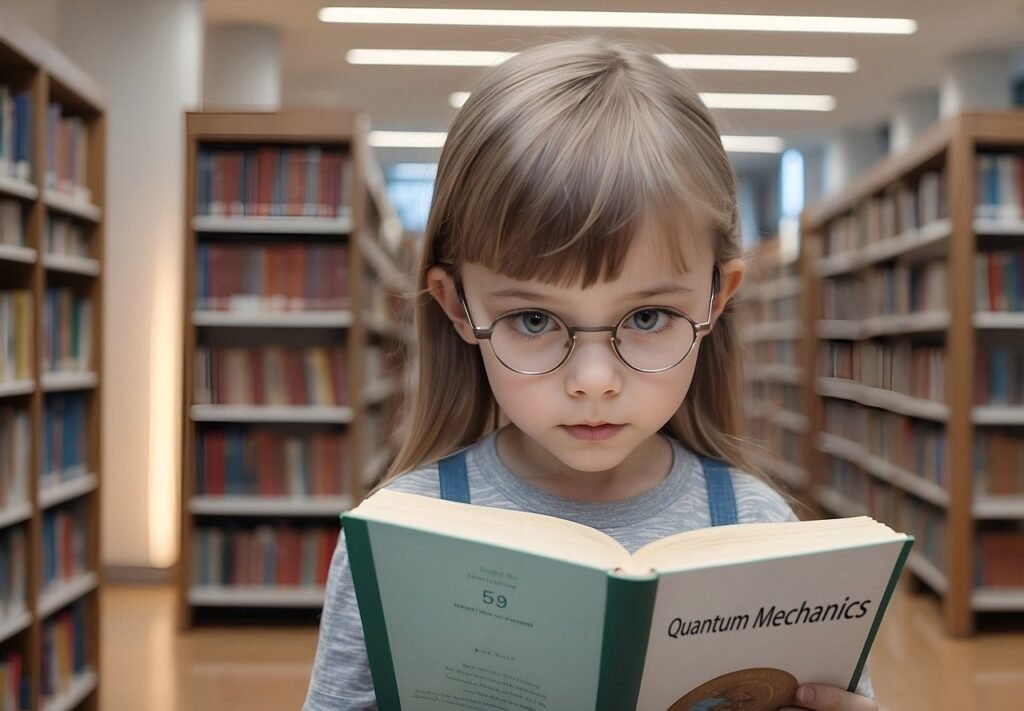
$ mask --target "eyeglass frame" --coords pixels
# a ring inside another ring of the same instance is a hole
[[[703,323],[698,323],[685,313],[669,307],[651,304],[640,306],[627,312],[615,326],[569,326],[563,318],[552,312],[542,308],[524,308],[510,310],[494,319],[488,328],[478,327],[470,313],[461,280],[455,280],[456,292],[475,337],[490,342],[497,323],[503,319],[516,313],[531,312],[540,313],[553,318],[566,328],[569,347],[560,362],[552,368],[542,371],[525,371],[514,368],[504,361],[491,344],[491,349],[498,361],[505,367],[514,372],[525,375],[546,375],[558,370],[568,361],[575,349],[577,333],[589,333],[610,332],[609,341],[613,352],[622,364],[639,373],[654,374],[665,372],[678,366],[690,355],[701,335],[712,332],[712,315],[719,286],[720,271],[715,267],[713,271],[710,299],[707,319]],[[619,350],[615,335],[629,316],[644,309],[656,309],[669,310],[688,321],[693,329],[694,337],[686,353],[673,364],[663,368],[651,370],[638,368],[627,361]]]

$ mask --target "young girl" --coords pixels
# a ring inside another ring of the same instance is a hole
[[[742,280],[734,178],[713,121],[698,95],[679,73],[634,46],[594,39],[557,42],[523,52],[491,70],[458,113],[442,152],[418,275],[421,296],[416,307],[420,371],[403,445],[382,486],[400,491],[563,517],[605,531],[631,551],[666,535],[717,524],[795,520],[789,505],[760,477],[740,437],[740,348],[730,303]],[[316,659],[305,707],[307,711],[377,708],[343,536],[331,567]],[[868,697],[813,684],[799,689],[798,700],[806,710],[869,711],[878,708]]]

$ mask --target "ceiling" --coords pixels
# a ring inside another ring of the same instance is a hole
[[[271,26],[281,31],[283,100],[286,105],[345,106],[364,108],[370,115],[374,129],[444,131],[456,112],[448,103],[450,93],[469,89],[480,68],[354,66],[344,60],[350,48],[453,49],[514,51],[543,40],[591,33],[649,41],[665,52],[852,56],[861,64],[855,74],[811,74],[717,71],[694,72],[690,75],[701,91],[830,94],[838,100],[834,112],[716,111],[723,133],[782,136],[794,145],[811,146],[839,129],[883,124],[900,95],[937,89],[943,66],[952,55],[967,52],[1024,50],[1024,0],[777,0],[769,4],[761,0],[646,0],[635,5],[601,0],[559,0],[555,3],[490,0],[358,0],[351,2],[324,0],[206,0],[207,23],[251,23]],[[433,27],[402,25],[347,25],[319,23],[316,15],[321,6],[334,4],[424,7],[700,12],[799,15],[846,15],[909,18],[919,22],[916,35],[898,36],[667,30],[598,31],[508,27]],[[384,168],[396,162],[436,160],[440,149],[377,149]],[[754,169],[774,159],[735,153],[737,169]]]

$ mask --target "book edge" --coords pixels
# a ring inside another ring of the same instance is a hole
[[[366,520],[342,515],[342,520],[350,566],[360,614],[375,693],[379,707],[400,711],[401,707],[394,667],[369,536]]]
[[[875,617],[848,687],[848,691],[855,692],[858,685],[871,648],[892,595],[894,591],[906,561],[915,541],[914,536],[907,536],[892,572],[886,590]]]
[[[636,708],[644,671],[657,588],[657,577],[629,578],[610,572],[607,577],[607,591],[596,707],[596,711],[615,711],[619,709]]]

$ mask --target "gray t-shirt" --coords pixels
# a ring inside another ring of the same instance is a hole
[[[471,502],[478,505],[546,514],[588,525],[613,537],[631,553],[646,544],[666,536],[711,525],[707,493],[700,460],[680,443],[672,439],[673,463],[668,476],[652,489],[626,500],[598,502],[569,499],[539,490],[516,477],[498,458],[495,432],[466,450]],[[342,533],[331,564],[316,656],[304,711],[343,711],[377,709],[360,618]],[[731,470],[739,523],[774,522],[798,520],[786,501],[765,483],[747,473]],[[440,492],[437,464],[412,471],[388,484],[388,489],[438,498]],[[866,670],[858,692],[871,696],[871,689]]]

